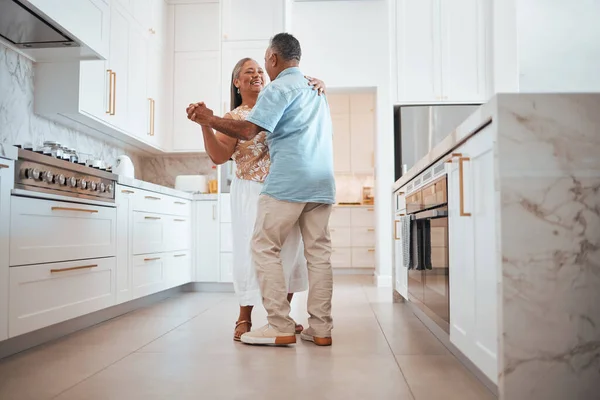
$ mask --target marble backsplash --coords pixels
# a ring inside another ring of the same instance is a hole
[[[27,58],[0,44],[0,143],[11,145],[29,143],[38,148],[46,140],[57,141],[63,145],[77,149],[83,159],[98,157],[104,160],[109,165],[113,165],[119,155],[126,154],[132,159],[136,169],[136,177],[141,179],[143,169],[140,155],[122,149],[75,130],[63,126],[39,116],[34,113],[34,72],[33,63]]]
[[[197,156],[182,156],[148,157],[142,158],[140,165],[141,171],[139,179],[149,182],[164,186],[171,187],[175,187],[175,178],[179,175],[209,175],[212,171],[213,162],[205,155],[199,155]]]

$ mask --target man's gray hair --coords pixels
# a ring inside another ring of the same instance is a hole
[[[286,33],[279,33],[271,38],[270,42],[270,46],[274,53],[278,54],[284,61],[300,61],[301,57],[301,47],[299,42],[293,35]]]

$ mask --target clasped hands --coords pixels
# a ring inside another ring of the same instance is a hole
[[[197,102],[199,103],[190,104],[186,110],[187,116],[188,119],[201,125],[208,126],[210,119],[215,115],[211,109],[207,108],[204,102]]]

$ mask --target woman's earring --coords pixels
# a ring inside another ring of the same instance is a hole
[[[237,89],[237,93],[240,94],[240,91],[238,87]]]

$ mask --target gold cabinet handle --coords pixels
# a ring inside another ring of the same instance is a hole
[[[116,111],[116,80],[117,76],[116,72],[111,72],[112,76],[113,76],[112,83],[113,83],[112,88],[112,107],[110,115],[115,115]]]
[[[175,201],[174,204],[181,205],[185,205],[188,203],[177,201]]]
[[[148,220],[159,220],[162,218],[160,217],[155,217],[149,216],[145,216],[145,219]]]
[[[183,257],[187,255],[185,254],[178,254],[174,255],[174,257]]]
[[[367,211],[372,212],[374,211],[374,208],[368,208]]]
[[[395,220],[394,223],[394,240],[400,240],[400,238],[398,236],[398,224],[400,221]]]
[[[459,190],[460,212],[460,216],[468,217],[471,216],[471,213],[466,213],[464,210],[464,161],[468,161],[471,159],[468,157],[459,157]]]
[[[52,207],[51,210],[54,211],[72,211],[76,212],[93,213],[98,213],[98,210],[83,209],[64,207]]]
[[[158,257],[155,257],[151,258],[144,258],[144,260],[142,261],[146,262],[159,260],[162,258]]]
[[[109,89],[108,108],[106,114],[112,115],[113,92],[113,73],[111,69],[107,69],[107,72],[109,80]]]
[[[0,164],[0,169],[5,169],[9,168],[9,166],[4,164]]]
[[[373,253],[375,252],[375,249],[368,249],[368,252]]]
[[[376,230],[373,228],[368,228],[367,231],[369,232],[373,232]]]
[[[447,162],[445,163],[453,163],[454,158],[458,157],[462,157],[462,153],[452,153],[449,159],[445,161]]]
[[[153,200],[160,200],[162,199],[157,197],[151,196],[145,196],[146,199]]]
[[[127,194],[134,194],[135,192],[131,190],[123,190],[120,192]]]
[[[187,220],[183,219],[174,219],[175,222],[184,222]]]
[[[154,137],[155,133],[155,103],[154,99],[150,98],[148,98],[150,107],[150,124],[149,135]]]
[[[89,269],[98,267],[98,265],[84,265],[86,266],[71,267],[56,269],[52,269],[51,268],[50,273],[57,273],[69,271],[85,269]]]

